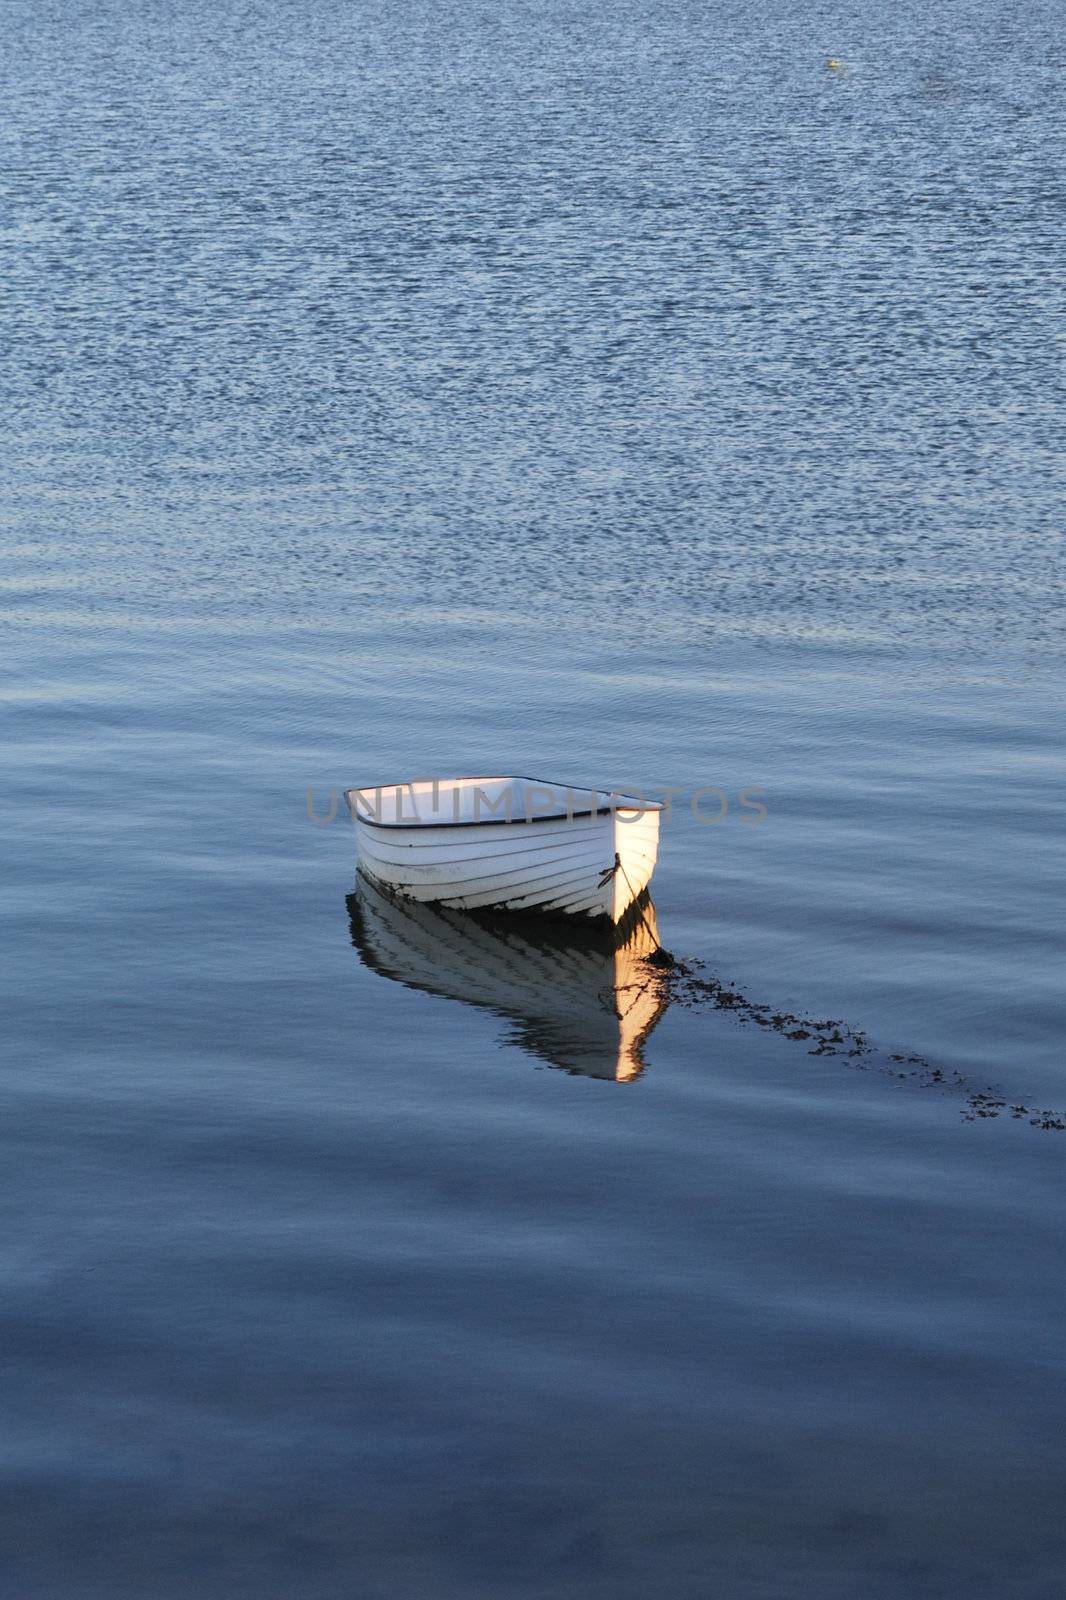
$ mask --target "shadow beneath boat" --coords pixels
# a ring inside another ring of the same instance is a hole
[[[457,911],[395,896],[360,872],[355,893],[346,897],[352,943],[366,968],[405,986],[489,1011],[512,1025],[508,1039],[557,1070],[627,1083],[645,1071],[645,1044],[669,1003],[668,991],[647,959],[659,947],[654,908],[646,893],[637,900],[617,928]]]

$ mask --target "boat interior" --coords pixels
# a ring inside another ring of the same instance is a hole
[[[516,775],[426,779],[353,788],[344,793],[353,818],[383,826],[417,827],[566,819],[615,810],[624,815],[662,809],[660,802],[646,801],[640,796]]]

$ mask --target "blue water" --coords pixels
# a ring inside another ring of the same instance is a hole
[[[3,1246],[3,1590],[19,1600],[333,1600],[645,1600],[793,1600],[1059,1600],[1065,1561],[1064,1133],[1032,1119],[1066,1112],[1062,281],[1063,45],[1052,6],[781,5],[397,7],[275,0],[170,6],[7,0],[0,155],[3,832]],[[352,836],[329,812],[331,789],[409,774],[515,770],[622,787],[679,787],[653,887],[663,941],[759,1003],[863,1030],[870,1054],[834,1057],[713,1007],[668,1006],[631,1084],[550,1070],[511,1017],[378,975],[351,945]],[[716,784],[730,801],[721,825],[699,826],[687,797]],[[760,787],[767,819],[746,826],[738,796]],[[969,1092],[997,1087],[1000,1115],[976,1117]],[[915,1053],[931,1070],[897,1077],[891,1057]]]

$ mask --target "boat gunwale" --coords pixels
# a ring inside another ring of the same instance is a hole
[[[565,810],[533,816],[478,818],[474,820],[452,820],[424,822],[420,819],[387,822],[361,815],[352,805],[350,797],[368,792],[407,789],[417,784],[448,783],[479,783],[500,782],[503,774],[473,775],[460,779],[417,778],[398,783],[351,787],[342,791],[353,822],[376,828],[410,831],[497,826],[527,826],[543,823],[614,816],[620,811],[637,811],[641,819],[650,812],[662,812],[665,808],[664,802],[643,800],[639,806],[606,806],[569,811]],[[556,789],[560,787],[597,794],[606,792],[592,785],[561,785],[557,782],[522,774],[509,774],[506,781],[513,783],[517,781]],[[619,798],[632,798],[619,792]]]

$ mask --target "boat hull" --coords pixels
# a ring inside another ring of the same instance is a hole
[[[659,810],[640,813],[618,811],[490,825],[390,826],[354,817],[361,871],[391,891],[420,902],[465,910],[487,910],[604,920],[616,924],[650,881],[658,853]]]

